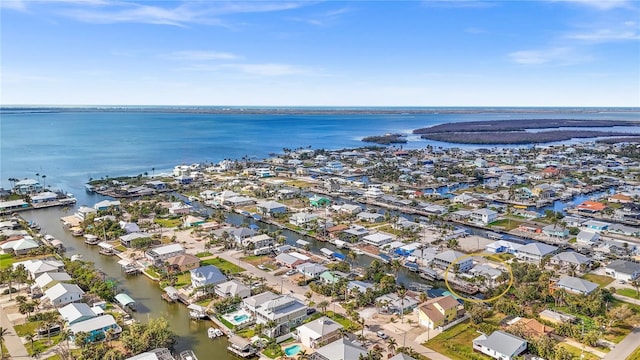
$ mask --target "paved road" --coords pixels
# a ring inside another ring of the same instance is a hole
[[[628,335],[609,352],[602,360],[623,360],[627,358],[632,352],[640,346],[640,327],[635,327],[632,332]]]
[[[16,334],[13,325],[10,321],[4,308],[6,304],[2,304],[0,307],[0,326],[10,331],[4,336],[4,340],[5,346],[12,359],[32,359],[29,355],[20,338]]]
[[[631,297],[624,296],[617,294],[613,294],[614,298],[615,298],[624,302],[626,302],[637,305],[640,305],[640,300],[631,298]]]
[[[264,277],[269,285],[277,289],[282,287],[283,293],[292,293],[297,298],[304,301],[304,293],[309,290],[308,286],[303,287],[293,283],[284,276],[274,276],[272,272],[263,271],[248,263],[242,261],[238,258],[243,256],[242,252],[232,251],[215,254],[224,259],[242,267],[255,276]],[[396,339],[399,346],[404,343],[418,352],[433,360],[451,360],[451,359],[433,350],[423,346],[415,341],[422,331],[408,331],[406,336],[404,331],[387,331],[386,333]],[[330,304],[327,309],[343,315],[347,312],[339,305],[331,302],[331,298],[314,293],[313,300],[316,303],[326,299]],[[375,333],[365,330],[365,334],[370,338],[375,338]]]

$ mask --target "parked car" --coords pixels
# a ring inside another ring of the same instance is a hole
[[[377,331],[376,334],[379,337],[383,339],[388,339],[389,337],[389,336],[385,334],[385,333],[381,331]]]
[[[293,269],[292,269],[288,271],[287,271],[285,275],[289,276],[293,275],[297,273],[297,270]]]
[[[261,264],[257,266],[258,269],[266,271],[268,269],[263,265]]]
[[[309,315],[314,314],[317,310],[314,308],[307,308],[307,315]]]

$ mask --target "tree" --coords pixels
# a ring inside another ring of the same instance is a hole
[[[397,346],[397,343],[395,339],[390,337],[390,338],[387,339],[387,348],[389,352],[391,355],[395,355]]]
[[[447,243],[447,247],[453,249],[457,249],[459,245],[459,241],[456,239],[449,239]]]
[[[636,289],[636,297],[637,299],[640,295],[639,288],[640,290],[640,279],[635,279],[637,280],[633,280],[630,284]]]
[[[633,313],[631,309],[626,305],[621,305],[623,306],[616,307],[611,309],[608,313],[609,322],[608,327],[612,327],[617,322],[622,321],[628,318],[633,315]]]
[[[401,303],[401,311],[400,315],[401,319],[401,323],[403,323],[404,309],[404,301],[407,295],[407,290],[404,288],[400,288],[397,292],[398,298],[400,299]]]
[[[320,302],[316,305],[320,308],[322,313],[325,313],[327,308],[329,304],[328,301],[324,300]]]
[[[0,359],[3,359],[4,357],[4,353],[3,351],[4,347],[3,347],[5,340],[5,335],[6,337],[9,333],[9,329],[2,327],[0,327]]]
[[[25,336],[25,339],[30,343],[31,349],[32,354],[34,351],[34,346],[35,338],[36,338],[35,334],[31,333]]]

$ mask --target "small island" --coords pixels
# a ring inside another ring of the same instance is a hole
[[[615,131],[608,131],[596,130],[600,128],[608,128],[618,126],[639,126],[640,122],[631,121],[588,120],[566,119],[520,119],[516,120],[503,120],[448,123],[414,130],[413,134],[420,134],[422,139],[465,144],[528,144],[564,141],[574,138],[589,138],[623,136],[636,136],[640,134]],[[542,130],[534,132],[527,130]]]
[[[387,145],[401,143],[407,143],[406,136],[399,134],[386,134],[381,136],[369,136],[362,139],[363,142],[378,143],[376,144]]]

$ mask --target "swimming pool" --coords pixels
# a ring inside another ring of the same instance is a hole
[[[250,317],[246,314],[243,314],[239,315],[235,315],[233,318],[235,322],[240,323],[248,319]]]
[[[237,326],[242,324],[246,324],[251,321],[252,318],[250,314],[245,311],[247,310],[241,309],[238,310],[227,314],[222,315],[223,318],[231,323],[232,325]]]
[[[300,345],[296,345],[298,344],[285,348],[285,350],[284,351],[287,356],[295,356],[301,349]]]

